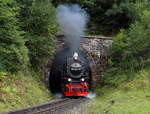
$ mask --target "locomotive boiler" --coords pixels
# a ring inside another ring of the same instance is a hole
[[[88,95],[91,88],[91,72],[88,61],[86,57],[83,49],[78,50],[76,51],[67,47],[57,53],[54,61],[52,65],[49,81],[50,89],[52,93],[61,93],[65,95],[63,96],[86,96]]]

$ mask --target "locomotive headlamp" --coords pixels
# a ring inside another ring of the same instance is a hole
[[[70,78],[68,78],[69,83],[71,81],[73,80]]]
[[[83,78],[81,78],[81,81],[85,81],[85,79]]]
[[[76,51],[73,56],[73,59],[76,60],[78,59],[78,53]]]

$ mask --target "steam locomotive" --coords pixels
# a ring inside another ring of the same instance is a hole
[[[56,56],[52,66],[49,80],[50,84],[50,89],[54,94],[57,93],[63,93],[65,97],[66,96],[87,96],[89,93],[91,86],[90,88],[91,82],[91,73],[89,65],[88,60],[87,60],[83,50],[74,51],[74,50],[67,48],[65,48],[65,49],[59,52]]]

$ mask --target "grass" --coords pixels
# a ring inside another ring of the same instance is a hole
[[[93,102],[89,105],[87,105],[85,109],[87,109],[84,114],[149,114],[150,112],[150,69],[148,68],[140,71],[136,73],[132,73],[134,76],[133,80],[119,84],[119,86],[117,87],[108,87],[97,88],[96,93],[97,93],[97,97],[91,100]],[[47,102],[52,99],[52,96],[42,82],[39,74],[34,72],[30,73],[19,73],[15,75],[9,74],[11,73],[0,72],[0,112],[5,112],[10,110],[14,110],[22,108],[39,104]],[[129,73],[127,73],[123,75],[129,75]]]
[[[92,99],[92,104],[87,107],[88,111],[87,109],[86,114],[150,114],[150,68],[139,71],[140,72],[133,74],[137,76],[131,81],[122,83],[119,87],[114,88],[112,87],[108,87],[98,88],[96,91],[96,92],[98,96],[94,99]]]
[[[1,72],[0,75],[0,112],[5,112],[7,111],[14,110],[31,106],[47,102],[52,99],[52,97],[50,93],[41,80],[40,75],[40,74],[34,72],[30,73],[19,73],[15,75],[8,73]]]
[[[112,90],[108,89],[109,92],[110,94],[107,95],[102,97],[98,97],[93,100],[93,102],[92,106],[88,107],[91,109],[89,111],[88,109],[88,114],[120,114],[149,114],[150,112],[150,97],[149,99],[150,92],[148,91],[129,91],[125,92],[121,90],[113,91]],[[111,91],[111,93],[110,92]]]

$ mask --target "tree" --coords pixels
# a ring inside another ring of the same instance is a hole
[[[25,46],[25,44],[26,40],[21,36],[25,33],[19,28],[19,22],[17,18],[15,17],[17,16],[19,12],[19,8],[16,3],[15,0],[9,0],[3,1],[5,0],[0,0],[0,71],[8,71],[15,72],[24,68],[25,68],[28,63],[28,50]]]
[[[47,62],[50,58],[52,54],[53,48],[54,50],[54,45],[53,38],[57,31],[57,25],[55,19],[55,8],[54,8],[49,0],[24,0],[20,1],[21,0],[17,1],[22,5],[22,8],[20,14],[20,19],[22,23],[22,28],[25,32],[25,37],[27,40],[26,45],[29,50],[30,61],[33,67],[35,68],[39,68],[46,64]]]
[[[145,1],[140,1],[133,4],[134,8],[133,10],[135,14],[133,15],[135,19],[134,23],[131,24],[129,29],[128,30],[124,30],[119,33],[113,43],[111,50],[110,50],[112,57],[113,66],[122,68],[123,70],[131,68],[132,70],[134,69],[138,69],[143,67],[150,62],[149,58],[150,56],[149,52],[150,50],[150,37],[149,39],[150,33],[150,14],[149,9],[150,11],[149,3]],[[134,16],[135,15],[137,16]]]
[[[128,28],[131,22],[133,17],[130,17],[129,14],[131,14],[129,9],[132,8],[132,3],[133,3],[137,0],[52,0],[53,4],[57,5],[56,6],[60,4],[65,4],[76,3],[81,5],[90,15],[90,21],[88,25],[88,33],[93,34],[97,34],[112,35],[116,33],[121,29],[119,28]]]

